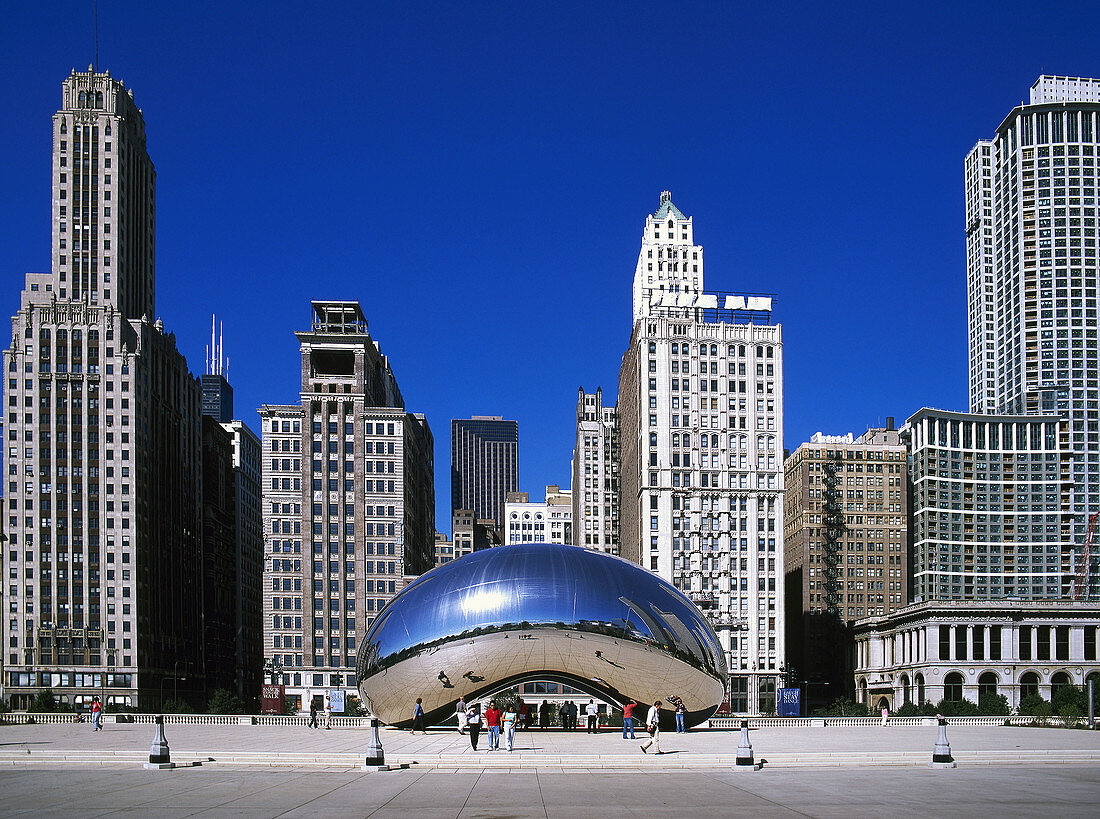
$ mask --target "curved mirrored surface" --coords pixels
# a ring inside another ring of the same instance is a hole
[[[691,601],[667,582],[625,559],[576,547],[553,544],[519,544],[483,550],[432,570],[398,594],[379,615],[359,648],[356,671],[359,690],[370,711],[389,724],[410,725],[414,701],[421,696],[429,721],[450,715],[458,698],[478,698],[528,678],[564,682],[620,705],[632,699],[644,705],[676,695],[684,701],[691,725],[702,721],[715,711],[723,697],[726,672],[724,656],[714,632]]]

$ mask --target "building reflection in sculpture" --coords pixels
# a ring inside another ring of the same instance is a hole
[[[428,720],[440,720],[451,713],[460,695],[468,701],[533,678],[565,683],[619,705],[633,699],[644,705],[676,695],[686,704],[689,725],[709,718],[722,701],[726,675],[725,660],[717,638],[694,604],[666,581],[621,558],[566,545],[520,544],[484,550],[431,570],[395,597],[377,618],[359,648],[356,671],[359,690],[370,711],[389,724],[410,726],[414,701],[421,696]]]

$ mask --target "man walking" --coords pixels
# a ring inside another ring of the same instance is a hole
[[[315,729],[319,727],[317,717],[318,709],[315,701],[311,697],[309,709],[310,719],[307,727]]]
[[[331,729],[332,704],[330,695],[326,692],[324,699],[324,708],[325,728],[326,730]]]
[[[590,701],[585,707],[585,712],[587,723],[587,733],[597,733],[598,731],[597,723],[598,719],[598,709],[593,700],[590,699]]]
[[[661,704],[659,700],[654,703],[654,705],[649,715],[648,728],[651,738],[640,746],[642,753],[648,753],[648,748],[653,747],[655,754],[660,754],[659,740],[660,730],[660,710]]]

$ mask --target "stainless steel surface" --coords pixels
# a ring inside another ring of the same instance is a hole
[[[689,724],[697,724],[714,712],[722,700],[726,673],[724,657],[714,632],[691,601],[666,581],[626,560],[602,553],[557,544],[522,544],[486,549],[432,570],[397,595],[379,615],[360,646],[356,669],[359,691],[371,712],[389,724],[409,726],[416,697],[421,697],[429,721],[451,714],[460,695],[468,701],[531,678],[562,682],[619,704],[633,699],[645,706],[674,695],[685,701]],[[666,703],[663,709],[671,725],[672,708]]]

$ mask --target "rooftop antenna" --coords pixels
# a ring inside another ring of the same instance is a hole
[[[94,39],[94,64],[95,72],[98,72],[98,4],[97,0],[93,0],[93,17]]]

